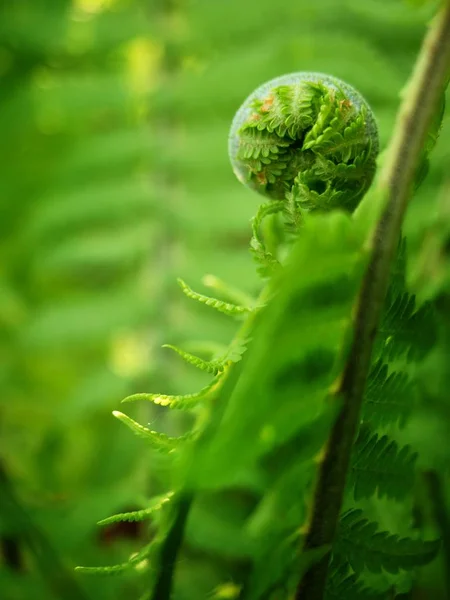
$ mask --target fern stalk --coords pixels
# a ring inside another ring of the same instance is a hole
[[[363,395],[370,366],[372,350],[389,282],[389,277],[397,246],[402,223],[413,186],[415,175],[433,115],[450,73],[450,2],[447,1],[426,36],[400,113],[389,149],[388,156],[377,189],[383,201],[383,210],[370,241],[371,257],[357,303],[354,324],[354,337],[343,373],[336,386],[335,397],[343,402],[342,408],[332,430],[319,471],[315,492],[311,518],[304,546],[304,551],[331,544],[335,537],[355,435],[358,426]],[[307,572],[301,580],[296,592],[296,600],[323,600],[329,562],[328,554]]]

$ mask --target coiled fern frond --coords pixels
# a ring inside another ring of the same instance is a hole
[[[229,152],[234,171],[239,180],[253,189],[273,199],[291,201],[301,210],[328,210],[337,207],[353,210],[371,184],[375,171],[375,161],[378,151],[378,135],[374,116],[366,101],[355,89],[337,78],[319,73],[299,72],[278,77],[257,88],[245,101],[237,112],[232,124],[229,140]]]

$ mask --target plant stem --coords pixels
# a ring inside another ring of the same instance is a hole
[[[319,471],[314,497],[312,514],[304,545],[305,551],[333,543],[342,504],[352,448],[359,421],[362,401],[370,365],[373,346],[388,286],[391,267],[393,262],[404,216],[412,191],[415,174],[420,160],[429,127],[440,96],[444,91],[450,70],[450,2],[446,1],[424,40],[396,125],[383,171],[377,187],[385,202],[383,212],[370,239],[371,256],[356,305],[353,340],[342,376],[337,383],[335,396],[344,403],[332,430]],[[301,580],[296,593],[296,600],[323,600],[329,562],[328,555],[310,569]]]
[[[183,539],[184,531],[189,512],[193,499],[193,494],[181,492],[176,501],[175,516],[172,524],[163,542],[159,559],[161,565],[156,583],[152,592],[152,600],[161,600],[170,598],[172,589],[176,558]]]

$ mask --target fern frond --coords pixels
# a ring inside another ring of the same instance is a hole
[[[309,184],[304,182],[304,177],[302,176],[296,180],[292,189],[296,204],[306,211],[318,210],[323,212],[327,212],[342,205],[345,194],[341,191],[334,188],[330,185],[327,185],[326,189],[321,193],[311,188]]]
[[[436,339],[436,326],[434,310],[430,303],[426,303],[417,310],[415,296],[406,292],[392,295],[388,300],[379,330],[377,346],[379,354],[387,360],[393,360],[400,357],[405,356],[408,361],[420,360],[429,352]]]
[[[273,80],[259,87],[245,102],[236,115],[231,128],[229,148],[234,170],[240,181],[249,187],[274,200],[285,200],[299,174],[303,175],[303,183],[313,192],[323,194],[324,183],[330,183],[333,192],[345,192],[344,208],[352,212],[372,181],[375,170],[374,158],[378,150],[378,138],[372,113],[362,97],[348,85],[332,77],[311,73],[293,73]],[[315,164],[317,158],[328,160],[335,164],[344,163],[348,169],[339,169],[332,178],[330,173],[324,181],[318,173],[308,186],[307,175]],[[333,207],[328,202],[326,208]]]
[[[323,181],[331,180],[333,179],[347,181],[361,181],[364,175],[366,168],[364,163],[360,164],[356,161],[350,165],[344,162],[338,163],[334,162],[323,156],[317,155],[313,168],[313,173]]]
[[[102,520],[98,521],[97,525],[104,526],[119,522],[133,522],[145,520],[151,517],[156,512],[160,510],[163,506],[169,502],[173,496],[173,491],[167,494],[153,499],[153,504],[145,509],[116,514]]]
[[[293,140],[300,136],[302,132],[313,124],[315,113],[315,105],[314,100],[318,95],[323,93],[321,86],[307,82],[301,82],[294,85],[282,85],[276,88],[259,109],[259,114],[263,116],[262,120],[266,125],[268,131],[273,131],[283,138],[286,134]]]
[[[208,274],[202,277],[202,283],[207,287],[212,289],[232,303],[240,306],[253,307],[256,303],[256,299],[245,292],[225,282],[217,276],[210,274]]]
[[[152,550],[152,545],[151,543],[147,545],[137,553],[131,556],[129,560],[123,563],[101,567],[91,567],[79,566],[75,567],[75,570],[81,573],[91,575],[115,575],[121,573],[139,565],[141,563],[148,557]]]
[[[261,275],[266,276],[272,274],[273,270],[279,266],[279,262],[270,252],[266,250],[263,238],[261,236],[260,231],[263,221],[269,216],[282,212],[284,209],[284,202],[280,201],[275,201],[260,205],[256,214],[252,221],[252,232],[253,234],[250,243],[250,247],[255,259],[261,266],[259,270]]]
[[[414,405],[415,397],[415,390],[414,385],[406,373],[402,372],[395,372],[389,373],[388,366],[380,360],[374,364],[370,373],[362,409],[362,420],[371,424],[375,427],[383,427],[390,424],[397,424],[400,428],[405,425]]]
[[[238,339],[231,343],[223,358],[225,361],[235,363],[239,362],[242,358],[243,354],[246,352],[247,348],[248,340],[244,339]]]
[[[401,570],[410,570],[416,567],[425,565],[435,557],[439,549],[440,541],[425,541],[408,538],[401,538],[397,535],[378,531],[378,524],[370,521],[362,516],[362,511],[358,509],[351,509],[342,516],[336,541],[333,547],[333,552],[341,558],[346,560],[357,574],[361,572],[366,568],[373,573],[380,573],[383,569],[390,573],[395,574]]]
[[[325,595],[325,600],[388,600],[388,593],[384,592],[377,592],[369,589],[360,581],[355,573],[351,573],[347,564],[344,564],[333,570],[327,581],[327,585]]]
[[[252,159],[257,161],[266,162],[261,159],[268,159],[271,161],[278,159],[277,155],[282,154],[292,143],[292,141],[286,140],[275,133],[263,133],[256,128],[257,122],[253,122],[243,128],[240,135],[240,146],[238,156],[243,160],[248,160]]]
[[[251,308],[245,306],[241,306],[225,302],[218,299],[209,297],[205,295],[196,292],[189,287],[182,279],[178,278],[178,282],[183,292],[187,297],[218,310],[218,311],[230,316],[239,316],[251,312]]]
[[[139,393],[131,395],[123,399],[121,403],[143,400],[148,401],[161,406],[165,406],[172,409],[189,410],[195,408],[213,392],[218,381],[218,376],[211,383],[198,392],[190,394],[180,395],[168,395],[156,393]]]
[[[220,374],[225,369],[226,365],[226,361],[221,360],[217,360],[207,361],[201,358],[189,353],[184,351],[176,346],[168,344],[165,344],[161,347],[170,349],[175,352],[186,362],[206,372],[216,375]]]
[[[135,433],[134,434],[143,439],[155,450],[165,453],[172,453],[180,444],[185,443],[189,436],[171,437],[159,432],[153,431],[138,423],[128,416],[121,412],[117,411],[112,411],[113,416],[122,422]]]
[[[336,131],[336,127],[332,127],[331,123],[336,116],[338,111],[338,105],[335,99],[335,91],[323,89],[321,97],[320,107],[314,124],[305,137],[303,145],[303,150],[309,150],[319,146]]]
[[[101,567],[93,567],[79,566],[75,567],[75,571],[88,575],[113,575],[121,573],[133,567],[134,563],[128,561],[123,563]]]
[[[360,431],[354,447],[349,475],[349,485],[352,486],[355,500],[368,498],[376,493],[380,498],[385,497],[401,500],[410,492],[414,483],[414,469],[418,454],[412,452],[409,446],[404,446],[401,450],[395,441],[390,441],[386,434],[380,438],[378,434],[371,432],[369,427],[363,426]]]

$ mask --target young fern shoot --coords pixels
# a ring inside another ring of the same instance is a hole
[[[372,182],[379,145],[377,127],[372,111],[362,96],[351,86],[334,77],[319,73],[299,72],[278,77],[257,88],[246,100],[237,112],[232,124],[229,140],[229,152],[234,172],[241,182],[271,199],[285,201],[286,211],[290,218],[301,217],[302,211],[329,210],[336,208],[354,210]]]
[[[354,209],[373,179],[378,148],[378,136],[374,118],[367,104],[357,91],[336,78],[316,73],[301,73],[278,78],[258,88],[239,110],[232,124],[229,141],[230,157],[237,175],[252,188],[271,198],[270,202],[261,206],[253,222],[252,252],[259,260],[261,273],[268,276],[276,264],[282,269],[281,263],[267,251],[261,230],[267,217],[280,212],[285,216],[288,235],[299,234],[306,213],[315,211],[326,212],[341,204],[348,210]],[[240,377],[238,366],[253,331],[263,317],[264,307],[275,293],[269,281],[257,301],[245,306],[229,303],[197,293],[179,279],[182,290],[189,298],[234,318],[244,319],[242,326],[226,354],[219,359],[206,361],[173,346],[168,346],[188,363],[213,375],[212,383],[198,393],[177,396],[137,393],[124,401],[146,400],[172,408],[185,410],[206,408],[200,416],[199,448],[205,439],[213,438],[222,414],[226,409],[228,399]],[[160,567],[153,569],[155,573],[151,596],[155,600],[169,600],[176,561],[189,509],[195,496],[190,489],[174,490],[173,500],[165,508],[168,517],[161,519],[161,531],[155,543]],[[114,415],[140,437],[144,438],[159,451],[166,451],[174,455],[188,451],[188,446],[197,445],[194,436],[170,439],[141,426],[122,413],[115,411]],[[144,509],[134,514],[116,515],[115,519],[137,519],[155,511]],[[110,567],[112,572],[126,568],[122,565]],[[186,482],[193,478],[187,472],[183,477]],[[107,573],[109,568],[102,568],[101,573]],[[189,469],[196,469],[193,460]]]
[[[208,361],[173,346],[168,346],[190,365],[212,375],[211,383],[196,393],[174,396],[157,393],[136,393],[124,401],[146,400],[176,410],[192,410],[197,419],[192,433],[173,439],[144,427],[116,410],[113,415],[156,450],[171,455],[173,489],[139,511],[119,514],[102,521],[153,519],[159,511],[157,538],[127,562],[109,567],[82,569],[88,572],[113,573],[135,568],[151,555],[145,597],[154,600],[172,599],[175,572],[191,509],[199,495],[210,490],[227,490],[242,473],[264,478],[265,487],[244,531],[253,543],[251,564],[236,589],[240,600],[352,598],[387,600],[387,594],[373,592],[360,577],[364,570],[395,573],[422,565],[434,558],[439,544],[383,532],[373,518],[360,510],[355,502],[376,496],[399,500],[412,492],[417,454],[380,431],[384,425],[405,425],[412,407],[391,401],[411,394],[412,384],[407,370],[397,369],[399,356],[415,361],[427,351],[414,352],[414,341],[401,336],[394,326],[399,315],[418,330],[428,328],[429,311],[418,311],[404,284],[404,245],[399,244],[399,275],[393,278],[384,315],[385,330],[373,344],[398,242],[404,205],[398,214],[392,194],[393,174],[388,179],[389,210],[397,215],[393,225],[390,211],[384,215],[383,226],[389,237],[389,252],[377,254],[377,242],[373,243],[373,257],[367,255],[367,222],[352,215],[374,180],[379,143],[376,121],[367,101],[350,85],[328,74],[300,72],[282,76],[263,84],[246,99],[233,120],[229,138],[229,152],[233,170],[240,181],[266,198],[254,218],[250,247],[265,283],[256,302],[232,290],[225,301],[200,294],[179,279],[183,293],[190,299],[243,323],[225,353]],[[405,204],[440,87],[424,94],[430,110],[418,113],[420,134],[412,133],[415,151],[408,157],[408,175],[394,186]],[[269,222],[271,226],[282,217],[282,233],[276,245],[268,246],[264,229]],[[370,273],[365,277],[353,328],[352,318],[365,267],[369,258],[376,281],[370,284]],[[344,491],[352,497],[341,518]]]

